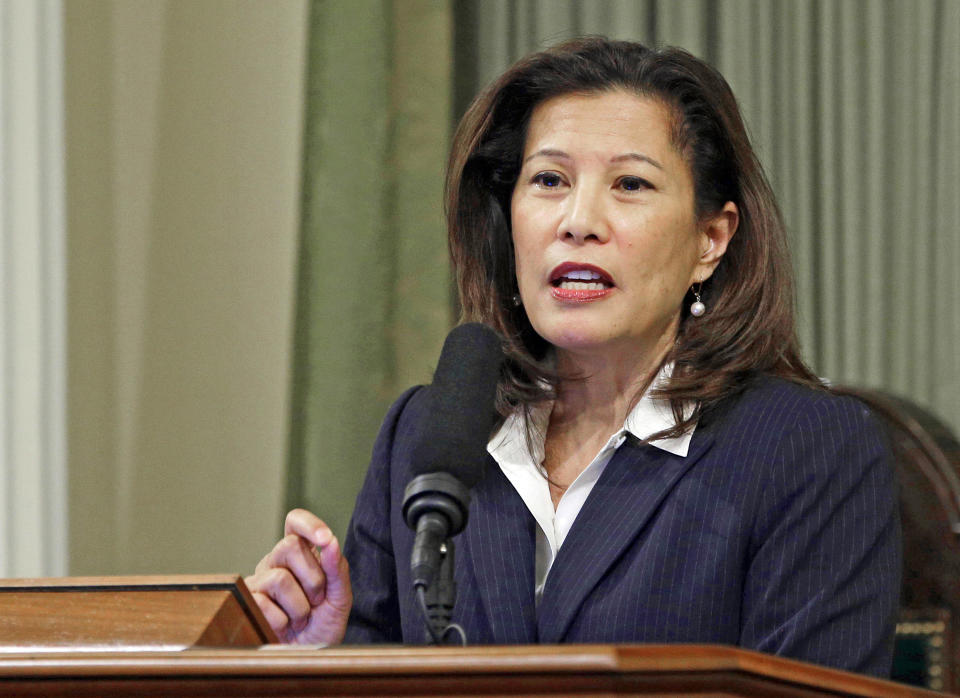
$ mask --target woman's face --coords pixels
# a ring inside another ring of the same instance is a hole
[[[575,353],[612,349],[640,355],[665,351],[676,335],[684,296],[693,283],[709,278],[737,225],[736,207],[729,202],[720,213],[706,221],[697,222],[694,210],[694,187],[690,168],[670,140],[671,113],[660,101],[620,91],[586,95],[569,95],[553,98],[536,107],[529,122],[521,169],[511,200],[512,229],[518,285],[523,304],[535,331],[557,348]]]

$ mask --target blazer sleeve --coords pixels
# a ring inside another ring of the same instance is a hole
[[[892,455],[882,428],[858,400],[825,395],[800,411],[770,462],[770,476],[759,505],[753,527],[744,593],[740,644],[745,647],[868,674],[889,677],[900,586],[901,560],[898,502]]]
[[[355,506],[344,544],[344,553],[350,565],[350,575],[354,598],[344,642],[364,644],[397,643],[402,641],[396,566],[391,528],[391,466],[398,426],[404,408],[419,388],[415,387],[405,392],[388,411],[375,442],[369,467]]]

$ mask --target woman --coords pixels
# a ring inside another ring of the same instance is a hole
[[[521,60],[477,99],[462,120],[453,144],[446,187],[450,243],[465,319],[484,321],[504,336],[510,362],[499,388],[502,423],[489,440],[487,471],[474,490],[468,528],[458,540],[456,620],[473,643],[570,642],[704,642],[729,644],[873,674],[888,674],[899,585],[899,536],[891,460],[877,426],[860,403],[830,395],[801,361],[795,337],[784,227],[727,83],[711,67],[682,51],[591,38],[574,40]],[[428,418],[423,390],[403,394],[385,418],[342,554],[330,530],[309,511],[290,512],[285,537],[247,580],[269,621],[288,642],[423,642],[423,623],[406,570],[412,538],[399,513],[405,484],[410,479],[409,445],[417,425]]]

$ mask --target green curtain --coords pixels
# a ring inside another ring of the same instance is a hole
[[[442,176],[450,132],[452,88],[451,44],[452,12],[448,2],[421,0],[361,0],[354,2],[314,0],[310,6],[301,237],[295,331],[287,508],[300,505],[317,512],[341,535],[345,530],[379,424],[392,400],[407,386],[429,381],[443,338],[453,322],[445,231],[442,219]]]
[[[821,375],[835,382],[882,388],[918,401],[960,431],[960,206],[960,3],[956,0],[550,0],[459,0],[456,5],[458,106],[521,55],[574,35],[595,33],[653,44],[681,46],[715,64],[730,82],[741,103],[754,143],[776,190],[791,234],[798,282],[800,333],[807,359]]]

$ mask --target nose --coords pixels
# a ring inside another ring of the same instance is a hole
[[[606,242],[609,238],[609,232],[603,210],[603,201],[597,187],[583,181],[573,189],[567,200],[568,206],[558,231],[559,238],[578,244],[583,244],[589,241]]]

